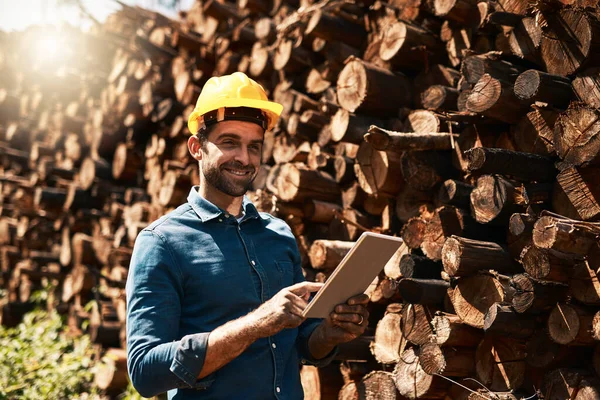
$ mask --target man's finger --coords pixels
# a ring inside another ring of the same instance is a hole
[[[332,320],[340,322],[348,322],[353,323],[357,325],[365,323],[368,319],[368,318],[361,314],[342,314],[332,313],[331,316]]]
[[[289,291],[301,297],[307,293],[315,292],[319,290],[325,284],[318,282],[301,282],[288,287]]]
[[[348,313],[361,314],[366,313],[366,308],[362,305],[356,305],[352,306],[344,304],[340,304],[335,307],[334,311],[337,313]]]
[[[347,300],[347,304],[352,305],[367,305],[369,301],[369,296],[365,294],[359,294],[361,295],[354,296],[350,298]]]
[[[308,302],[302,297],[292,294],[288,298],[290,302],[301,309],[304,310],[308,304]]]

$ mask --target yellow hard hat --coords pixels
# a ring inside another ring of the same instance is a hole
[[[263,87],[240,71],[233,74],[210,78],[204,86],[198,98],[195,109],[190,115],[188,121],[188,127],[192,135],[197,134],[199,128],[204,122],[204,115],[212,111],[218,110],[222,108],[243,107],[253,108],[262,110],[268,120],[266,129],[271,129],[275,126],[283,108],[281,104],[269,101]]]

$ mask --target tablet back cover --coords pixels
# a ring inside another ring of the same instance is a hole
[[[344,303],[349,298],[364,292],[394,254],[403,244],[402,238],[366,232],[360,236],[353,248],[346,255],[304,311],[303,316],[310,318],[326,318],[334,309],[337,304]]]

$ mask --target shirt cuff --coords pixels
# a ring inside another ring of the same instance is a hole
[[[209,332],[185,336],[181,339],[170,368],[170,370],[190,388],[197,389],[208,389],[215,379],[214,373],[200,379],[196,379],[203,367],[208,345]]]
[[[301,365],[312,365],[318,367],[323,367],[329,364],[334,359],[338,352],[338,346],[335,346],[331,352],[325,357],[318,359],[313,357],[311,353],[308,345],[310,337],[315,329],[322,323],[322,319],[309,319],[301,325],[298,340],[298,345]]]

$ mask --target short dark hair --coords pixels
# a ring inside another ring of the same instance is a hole
[[[197,131],[197,136],[202,147],[203,149],[208,139],[208,137],[212,131],[216,128],[216,124],[214,124],[207,127],[201,128]]]

